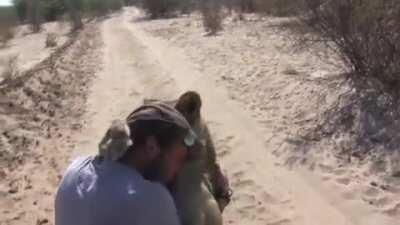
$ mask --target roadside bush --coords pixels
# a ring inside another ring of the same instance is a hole
[[[396,0],[370,0],[366,1],[354,0],[304,0],[304,4],[306,12],[302,19],[312,31],[316,32],[325,43],[334,50],[337,51],[342,60],[352,72],[352,77],[355,83],[359,83],[366,78],[373,78],[381,82],[389,90],[399,90],[400,82],[400,1]]]
[[[203,23],[204,28],[207,33],[207,35],[215,35],[218,31],[222,30],[222,24],[223,20],[221,8],[222,8],[220,3],[216,0],[204,0],[201,4],[201,11]]]
[[[10,81],[16,77],[17,77],[19,73],[18,64],[18,56],[13,56],[9,58],[8,58],[4,69],[0,75],[0,85],[1,85]]]
[[[0,47],[5,45],[8,41],[14,37],[14,33],[13,26],[10,24],[0,24]]]
[[[259,13],[272,15],[277,16],[287,16],[294,15],[297,11],[299,0],[223,0],[223,4],[230,10],[234,10],[240,13]]]
[[[54,21],[56,20],[66,12],[66,8],[63,0],[40,0],[39,5],[41,16],[44,21]],[[13,0],[13,4],[18,16],[19,20],[23,22],[27,19],[29,12],[28,13],[29,6],[28,1],[30,0]]]
[[[234,7],[241,12],[253,12],[257,9],[256,8],[255,0],[231,0],[235,6]]]
[[[13,4],[17,14],[18,18],[21,22],[24,22],[27,18],[27,12],[28,8],[27,1],[25,0],[13,0]]]
[[[191,11],[194,7],[194,1],[190,0],[143,0],[142,5],[143,8],[147,14],[149,14],[152,19],[172,16],[176,13],[180,12],[181,13],[186,13]]]
[[[292,16],[297,14],[300,0],[253,0],[254,2],[254,6],[253,6],[256,12],[260,13],[264,13],[269,15],[278,16]]]
[[[0,7],[0,47],[4,46],[8,41],[14,37],[14,28],[16,25],[18,20],[14,10],[12,7]]]
[[[60,0],[41,0],[40,3],[40,9],[42,12],[43,19],[46,21],[54,21],[56,20],[61,16],[66,13],[66,8],[64,4],[64,1]]]
[[[124,4],[124,0],[82,0],[81,4],[83,9],[82,10],[87,14],[97,16],[105,15],[110,12],[118,10],[122,8]]]

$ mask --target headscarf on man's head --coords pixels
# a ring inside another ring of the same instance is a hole
[[[138,121],[160,121],[172,124],[184,130],[186,134],[183,141],[187,147],[193,146],[196,140],[196,136],[186,119],[173,107],[158,101],[157,103],[145,104],[136,109],[129,115],[125,121],[119,120],[114,121],[106,133],[99,145],[99,156],[103,157],[106,160],[116,161],[120,159],[128,150],[133,144],[134,140],[131,139],[131,132],[129,127]]]

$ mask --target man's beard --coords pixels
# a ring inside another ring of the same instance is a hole
[[[143,176],[146,179],[151,181],[163,183],[167,183],[168,181],[166,164],[164,159],[163,156],[160,156],[155,159],[144,169]]]

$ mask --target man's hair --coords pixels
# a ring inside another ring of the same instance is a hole
[[[147,138],[151,136],[155,138],[159,145],[162,151],[168,148],[179,139],[183,140],[187,132],[183,129],[172,123],[156,120],[140,120],[135,122],[128,125],[131,132],[130,138],[132,139],[133,143],[132,147],[127,151],[130,152],[136,148],[141,146],[145,143]]]

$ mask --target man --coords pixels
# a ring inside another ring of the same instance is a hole
[[[174,179],[186,159],[187,151],[195,143],[195,136],[186,120],[174,108],[162,103],[143,105],[137,109],[128,117],[126,123],[129,129],[117,129],[118,136],[109,132],[100,144],[100,152],[98,156],[78,159],[73,162],[67,170],[57,193],[55,207],[55,225],[178,225],[179,221],[176,208],[172,198],[164,185]],[[126,147],[118,147],[124,138],[126,133],[131,139],[123,143],[127,143]],[[113,144],[119,142],[118,146]]]

